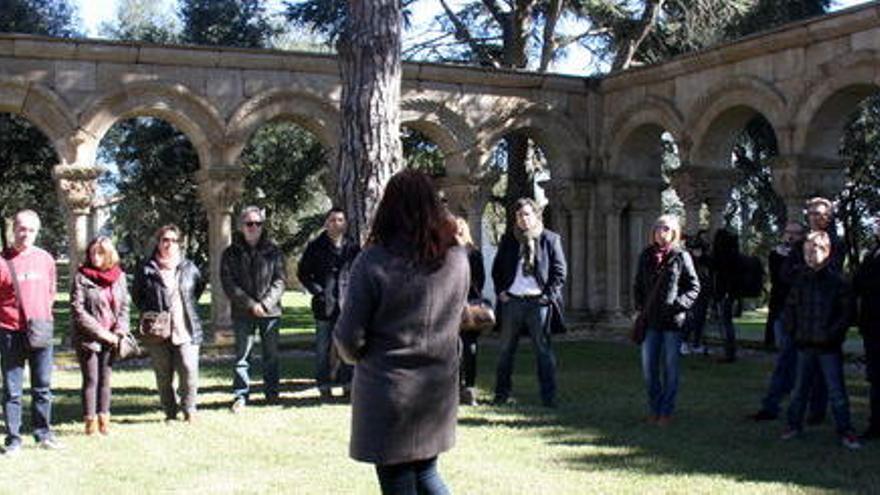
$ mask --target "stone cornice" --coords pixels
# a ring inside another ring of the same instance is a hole
[[[634,68],[623,72],[605,77],[600,83],[600,91],[605,93],[627,88],[634,85],[643,85],[674,78],[686,74],[708,69],[720,65],[730,64],[792,48],[804,47],[820,42],[830,40],[875,27],[880,27],[880,2],[875,2],[793,23],[786,24],[772,30],[764,31],[730,42],[713,46],[703,50],[679,56],[663,63]]]

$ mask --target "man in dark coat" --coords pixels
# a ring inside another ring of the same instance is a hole
[[[880,242],[879,241],[870,252],[865,255],[854,277],[853,283],[856,294],[859,299],[860,308],[858,318],[859,329],[863,338],[866,361],[867,361],[866,372],[870,387],[869,398],[870,411],[869,426],[863,435],[863,439],[873,439],[880,438]],[[880,241],[880,214],[875,219],[875,234]]]
[[[263,210],[254,206],[245,207],[240,216],[240,232],[235,235],[232,244],[224,250],[221,261],[221,279],[224,291],[230,299],[236,347],[236,357],[233,390],[235,397],[231,410],[237,413],[245,406],[249,397],[249,374],[250,358],[257,328],[260,334],[265,397],[269,404],[277,402],[279,390],[278,342],[280,319],[282,313],[281,298],[284,292],[286,275],[282,251],[268,239],[263,228],[265,220]]]
[[[532,199],[522,198],[516,202],[516,223],[511,230],[502,237],[493,265],[492,274],[499,307],[501,335],[501,349],[496,374],[495,403],[504,404],[510,399],[514,359],[521,330],[526,329],[532,341],[536,356],[542,401],[546,407],[556,407],[556,360],[552,349],[550,336],[554,326],[562,324],[563,290],[567,268],[559,235],[543,227],[538,206]]]
[[[321,397],[326,400],[332,397],[331,391],[333,368],[336,367],[336,382],[343,387],[344,395],[348,396],[352,372],[351,366],[340,362],[334,363],[332,348],[332,331],[340,313],[341,301],[351,265],[360,251],[359,245],[346,237],[347,224],[344,211],[335,207],[326,214],[324,231],[308,244],[299,262],[297,275],[301,283],[312,296],[311,307],[316,324],[315,341],[316,363],[316,381]]]

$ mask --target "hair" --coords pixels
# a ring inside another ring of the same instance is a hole
[[[344,216],[346,216],[344,211],[341,207],[337,206],[333,206],[325,213],[324,218],[325,223],[329,218],[329,217],[335,213],[340,213]]]
[[[401,237],[414,247],[414,261],[433,269],[441,265],[448,249],[456,244],[455,235],[457,229],[453,218],[442,205],[437,192],[430,178],[422,172],[415,170],[404,170],[392,176],[385,188],[384,193],[376,211],[368,238],[368,244],[388,246],[391,241]]]
[[[14,224],[19,224],[23,218],[29,218],[35,221],[38,230],[41,226],[41,221],[39,215],[33,210],[29,209],[25,209],[17,212],[14,216]]]
[[[832,244],[829,236],[827,232],[823,231],[814,230],[809,233],[806,237],[804,244],[805,247],[809,244],[819,247],[827,248],[830,253],[832,249]]]
[[[526,206],[530,207],[536,215],[540,216],[542,212],[536,201],[530,198],[526,197],[518,198],[514,203],[514,212],[517,212]]]
[[[242,225],[249,214],[254,213],[258,214],[260,218],[260,221],[265,221],[265,211],[261,208],[253,205],[249,205],[242,209],[239,215],[239,225]]]
[[[456,236],[459,237],[457,232],[461,232],[460,238],[464,241],[464,245],[470,248],[474,248],[474,242],[470,231],[470,227],[467,221],[463,218],[459,216],[455,216],[456,230]]]
[[[681,224],[679,219],[676,215],[670,214],[663,214],[657,218],[653,225],[651,233],[651,241],[653,244],[654,238],[654,234],[656,227],[663,225],[667,226],[671,229],[673,236],[671,243],[672,246],[677,246],[681,243],[682,235]]]
[[[120,259],[118,253],[109,237],[103,236],[98,236],[89,243],[86,250],[86,256],[85,265],[101,270],[107,270],[118,264]],[[91,255],[93,251],[99,251],[104,254],[104,259],[103,266],[92,266]]]
[[[833,212],[833,205],[832,201],[826,198],[822,197],[813,197],[806,201],[807,210],[815,206],[824,206],[830,211],[828,212]]]
[[[157,243],[161,242],[161,238],[168,232],[173,232],[180,238],[182,234],[180,228],[175,224],[167,224],[158,228],[154,235],[155,240]]]

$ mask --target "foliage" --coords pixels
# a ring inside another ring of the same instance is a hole
[[[824,14],[832,4],[832,0],[757,0],[754,6],[738,17],[726,29],[729,38],[737,38],[761,31],[768,30],[783,24]]]
[[[313,135],[299,126],[289,122],[272,122],[259,129],[252,137],[242,154],[240,161],[247,171],[243,199],[243,204],[254,204],[267,209],[267,230],[288,256],[298,251],[315,233],[323,225],[323,215],[330,204],[320,180],[327,167],[327,151]]]
[[[82,36],[78,26],[79,22],[75,7],[67,0],[1,0],[0,5],[0,10],[3,14],[0,18],[0,32],[10,32],[60,37],[73,37]]]
[[[125,261],[130,265],[149,253],[153,233],[159,226],[173,222],[180,227],[186,239],[186,255],[202,266],[208,255],[207,218],[198,198],[195,174],[199,167],[198,155],[186,136],[164,121],[150,117],[140,117],[116,123],[104,137],[99,153],[101,161],[117,164],[118,173],[100,178],[103,184],[117,190],[120,198],[113,215],[112,224],[121,253],[131,254]]]
[[[267,47],[272,36],[279,30],[272,25],[266,13],[265,0],[181,0],[179,4],[179,14],[183,24],[181,38],[183,42],[203,45],[257,48]]]
[[[178,41],[180,28],[178,21],[162,11],[162,4],[151,0],[121,0],[117,7],[117,17],[115,23],[103,23],[100,30],[103,35],[111,39],[141,41],[160,44],[165,43],[174,43]]]
[[[443,154],[439,147],[424,134],[414,129],[403,126],[400,133],[404,159],[406,167],[421,170],[437,178],[446,174]]]
[[[23,209],[32,209],[40,215],[42,225],[38,243],[53,254],[58,255],[66,252],[67,242],[67,235],[65,227],[65,214],[59,201],[52,173],[52,168],[60,162],[53,147],[44,134],[22,117],[14,114],[0,113],[0,177],[0,217],[7,222],[11,222],[16,211]],[[7,231],[4,225],[0,225],[0,235],[3,245],[8,245],[11,240],[6,238]]]

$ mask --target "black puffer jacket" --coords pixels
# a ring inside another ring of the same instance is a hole
[[[690,254],[680,248],[674,248],[667,254],[662,267],[658,266],[656,256],[657,246],[652,244],[640,254],[634,289],[634,305],[637,310],[642,311],[650,305],[650,313],[646,315],[648,328],[664,331],[679,331],[683,327],[687,312],[695,302],[700,292],[700,281],[695,269]],[[653,303],[649,304],[648,299],[656,282],[658,285]]]
[[[146,311],[168,311],[170,307],[169,295],[163,282],[156,260],[152,256],[135,271],[135,277],[131,292],[132,300],[141,312]],[[193,344],[200,345],[203,339],[203,333],[201,321],[197,311],[197,303],[206,285],[197,267],[189,259],[183,259],[177,267],[177,278],[183,306],[185,320],[192,339]]]
[[[850,286],[831,263],[815,271],[805,266],[796,275],[786,301],[784,321],[786,331],[791,335],[798,348],[838,349],[845,339],[847,330],[850,324],[853,312]]]
[[[230,300],[232,316],[236,318],[252,318],[251,307],[261,304],[267,317],[278,317],[282,315],[281,298],[285,290],[286,278],[283,252],[263,235],[255,247],[248,245],[241,233],[236,233],[232,244],[224,250],[221,260],[221,280],[224,292]]]

